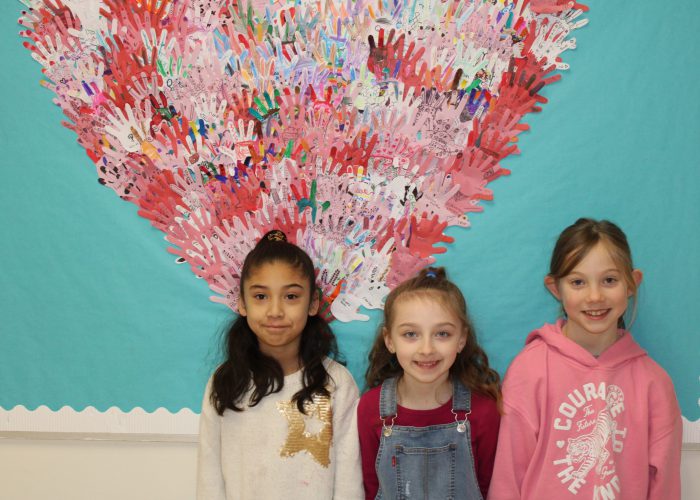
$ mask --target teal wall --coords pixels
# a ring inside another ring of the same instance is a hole
[[[576,33],[579,48],[564,55],[572,69],[544,92],[550,100],[540,115],[527,117],[532,130],[519,138],[522,154],[503,163],[513,174],[490,184],[495,196],[482,213],[471,215],[472,227],[449,232],[457,240],[439,260],[466,294],[482,343],[501,373],[521,347],[527,332],[557,316],[557,305],[541,284],[557,233],[580,216],[608,218],[620,224],[629,236],[637,266],[645,272],[634,336],[673,377],[685,417],[699,419],[700,373],[700,231],[700,173],[697,147],[700,142],[699,52],[690,0],[668,3],[655,1],[617,2],[590,0],[589,25]],[[5,65],[0,74],[2,101],[0,207],[2,242],[0,246],[0,406],[97,407],[191,409],[198,411],[205,380],[216,362],[218,333],[230,317],[230,310],[209,301],[209,288],[168,255],[162,235],[136,214],[136,208],[97,183],[93,165],[76,142],[74,134],[60,125],[62,114],[51,102],[51,93],[39,85],[40,68],[21,45],[16,22],[22,4],[10,1],[0,4],[0,48]],[[334,324],[351,369],[360,381],[368,348],[376,327],[376,313],[370,323]]]

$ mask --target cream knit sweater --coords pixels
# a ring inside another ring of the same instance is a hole
[[[332,378],[330,398],[316,397],[313,404],[307,406],[307,415],[301,414],[290,400],[301,387],[301,371],[285,376],[283,390],[267,396],[256,406],[241,412],[225,411],[223,416],[219,416],[210,402],[211,380],[207,383],[200,419],[197,492],[197,500],[301,499],[306,500],[352,500],[364,498],[359,453],[356,419],[357,387],[350,373],[341,365],[327,358],[325,364]]]

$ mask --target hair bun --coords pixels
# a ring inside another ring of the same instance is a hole
[[[444,267],[431,267],[433,266],[425,268],[419,272],[418,277],[425,279],[437,280],[439,279],[441,280],[446,279],[446,273]]]
[[[288,242],[287,237],[284,232],[278,229],[274,229],[265,234],[260,241]]]

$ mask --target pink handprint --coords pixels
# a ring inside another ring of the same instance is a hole
[[[572,0],[530,0],[529,5],[533,12],[540,14],[556,14],[568,10],[579,9],[583,11],[588,11],[588,7],[585,5]]]

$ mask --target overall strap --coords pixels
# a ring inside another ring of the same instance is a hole
[[[396,416],[397,412],[397,399],[396,392],[397,378],[393,377],[385,380],[382,384],[380,392],[380,399],[379,403],[380,411],[380,418],[383,420],[389,417]]]
[[[453,412],[463,411],[469,414],[471,411],[471,391],[463,385],[459,380],[455,379],[453,382],[453,404],[452,408]]]

